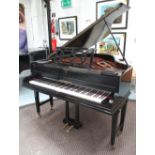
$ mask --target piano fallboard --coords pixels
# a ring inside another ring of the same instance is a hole
[[[58,80],[63,80],[72,82],[78,84],[104,90],[115,92],[118,92],[119,90],[119,83],[122,76],[121,76],[126,69],[127,68],[123,69],[124,65],[121,69],[103,69],[95,69],[94,66],[96,66],[96,62],[94,62],[91,68],[88,67],[72,66],[65,63],[55,63],[51,62],[41,63],[36,62],[31,64],[31,70],[33,75],[42,76]],[[102,57],[101,60],[103,61]],[[115,62],[110,62],[113,63]]]

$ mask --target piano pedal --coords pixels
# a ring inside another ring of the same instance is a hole
[[[64,129],[69,126],[69,123],[65,123],[65,125],[63,126],[63,130]]]
[[[115,146],[116,145],[110,145],[110,150],[112,151],[116,149]]]
[[[122,132],[123,131],[118,130],[116,134],[116,136],[120,136]]]
[[[70,126],[66,129],[67,134],[68,133],[70,133],[70,131],[75,127],[72,125]]]

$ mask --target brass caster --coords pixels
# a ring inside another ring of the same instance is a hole
[[[66,129],[67,134],[68,133],[75,127],[72,125],[67,128],[69,129]]]
[[[50,110],[53,110],[53,108],[52,106]]]
[[[110,150],[115,150],[115,145],[110,145]]]
[[[116,136],[120,136],[122,132],[119,130],[118,130],[116,134]]]
[[[69,126],[69,123],[65,123],[65,125],[63,126],[63,130],[64,129]]]

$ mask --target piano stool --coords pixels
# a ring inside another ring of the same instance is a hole
[[[125,119],[127,107],[128,99],[128,97],[130,93],[130,83],[126,82],[121,82],[120,84],[120,88],[119,93],[115,95],[115,99],[112,105],[109,104],[108,106],[103,104],[98,104],[97,106],[90,104],[80,102],[80,98],[79,100],[75,100],[71,98],[69,100],[61,98],[61,99],[65,100],[66,108],[65,110],[66,114],[65,118],[63,119],[63,123],[68,124],[70,125],[68,126],[74,126],[74,128],[79,129],[81,126],[82,128],[82,123],[80,122],[79,115],[80,117],[79,111],[79,107],[80,105],[102,112],[111,116],[112,117],[111,122],[111,140],[110,142],[112,147],[114,147],[116,135],[120,135],[122,133],[124,126]],[[47,94],[51,97],[49,99],[43,102],[40,102],[39,97],[39,92],[40,91],[36,90],[34,92],[36,104],[36,110],[39,116],[40,114],[40,106],[50,101],[51,108],[53,108],[53,96],[49,94]],[[70,118],[69,113],[69,104],[71,103],[75,105],[75,118]],[[119,126],[117,122],[120,114]],[[44,93],[44,92],[42,92],[40,93]],[[46,91],[45,93],[46,94]]]

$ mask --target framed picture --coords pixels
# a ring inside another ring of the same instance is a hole
[[[58,18],[59,32],[59,36],[60,40],[67,40],[71,39],[75,36],[77,35],[77,16],[70,16],[72,17],[68,17]]]
[[[110,33],[108,36],[98,43],[97,44],[97,53],[105,54],[109,54],[114,56],[115,58],[122,59],[122,56],[116,45],[114,40],[111,35]],[[116,41],[122,52],[124,57],[125,57],[125,53],[126,41],[126,32],[113,32],[113,36],[114,36]]]
[[[103,0],[105,1],[96,2],[96,19],[100,18],[101,16],[105,14],[109,11],[111,11],[112,8],[117,6],[119,3],[123,3],[127,5],[129,5],[129,0]],[[116,19],[112,25],[112,29],[125,29],[127,28],[128,20],[128,12],[125,13],[121,16]]]

